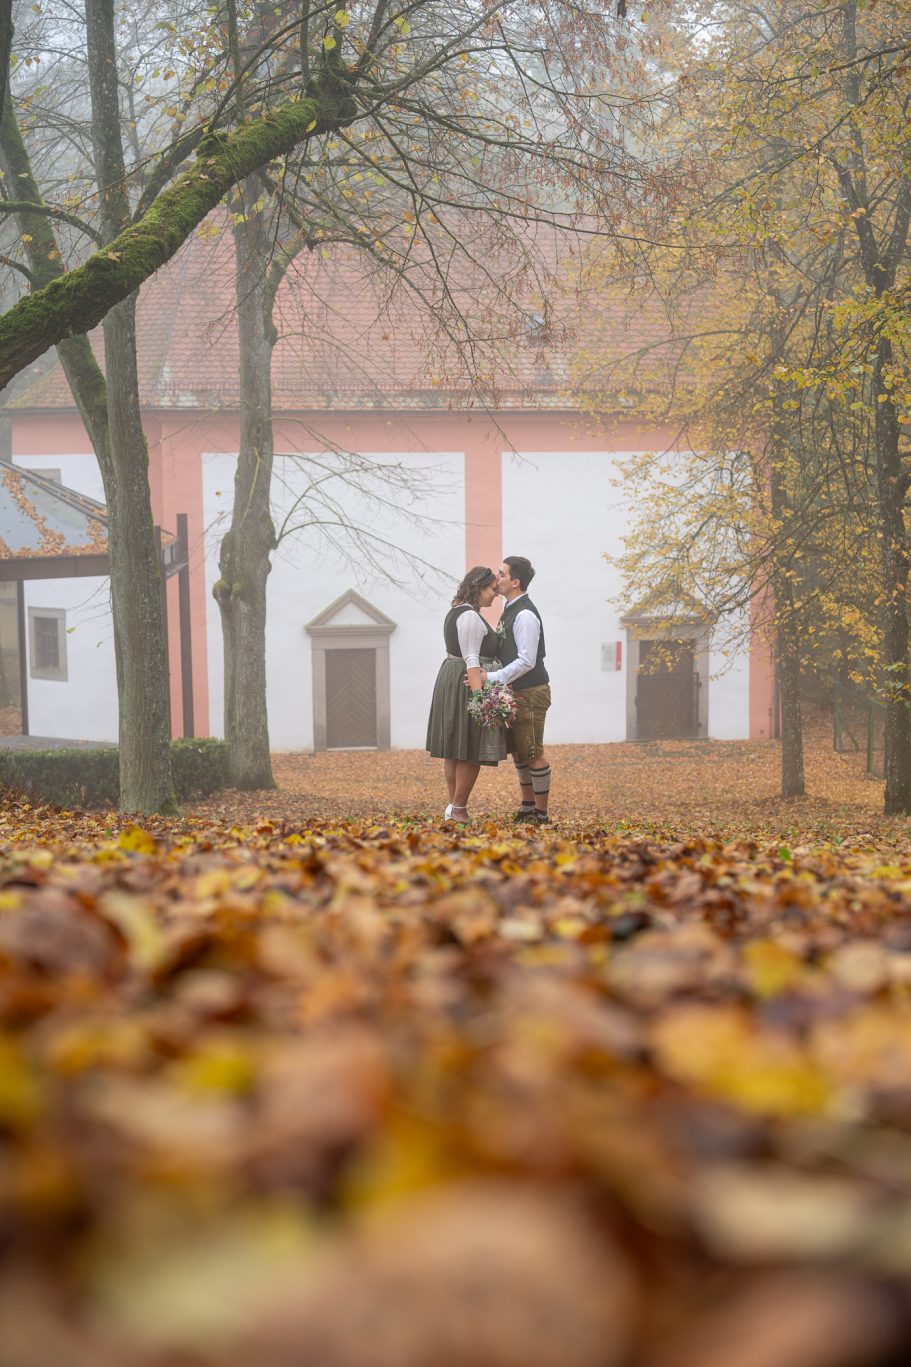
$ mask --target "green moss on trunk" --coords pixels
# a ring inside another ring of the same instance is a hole
[[[140,221],[123,230],[109,245],[89,258],[82,266],[49,282],[46,286],[20,299],[0,320],[0,388],[58,340],[93,329],[113,306],[125,299],[169,259],[233,185],[327,126],[321,107],[313,98],[286,105],[224,136],[211,134],[200,144],[195,163],[159,196]]]

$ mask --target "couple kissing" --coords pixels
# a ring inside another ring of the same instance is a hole
[[[518,822],[547,824],[551,769],[543,749],[544,723],[552,697],[545,663],[545,638],[540,614],[527,593],[535,572],[527,557],[507,555],[497,572],[487,567],[473,567],[458,586],[443,625],[446,654],[435,682],[428,725],[426,748],[432,757],[442,759],[449,798],[444,817],[463,824],[469,821],[467,804],[482,766],[494,766],[511,755],[520,789],[520,804],[514,819]],[[469,712],[470,697],[488,682],[510,685],[518,708],[509,729],[481,725]],[[495,631],[480,613],[500,595],[506,600],[499,626]]]

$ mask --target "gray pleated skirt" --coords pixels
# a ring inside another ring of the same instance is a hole
[[[506,733],[503,728],[483,727],[471,718],[467,710],[470,694],[465,685],[466,665],[461,657],[447,656],[441,666],[434,686],[427,732],[426,748],[432,757],[454,759],[494,766],[507,757]],[[481,659],[482,669],[499,668],[497,661]]]

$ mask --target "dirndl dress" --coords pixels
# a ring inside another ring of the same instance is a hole
[[[468,713],[470,690],[465,686],[466,664],[462,656],[447,655],[440,668],[434,687],[428,724],[426,747],[432,757],[455,759],[494,767],[507,757],[506,729],[480,726]],[[499,668],[496,658],[481,656],[480,667],[486,670]]]

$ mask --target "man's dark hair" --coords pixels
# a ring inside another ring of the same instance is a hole
[[[527,557],[517,556],[509,556],[504,558],[504,564],[508,566],[511,572],[511,577],[519,581],[522,591],[526,591],[536,572]]]

